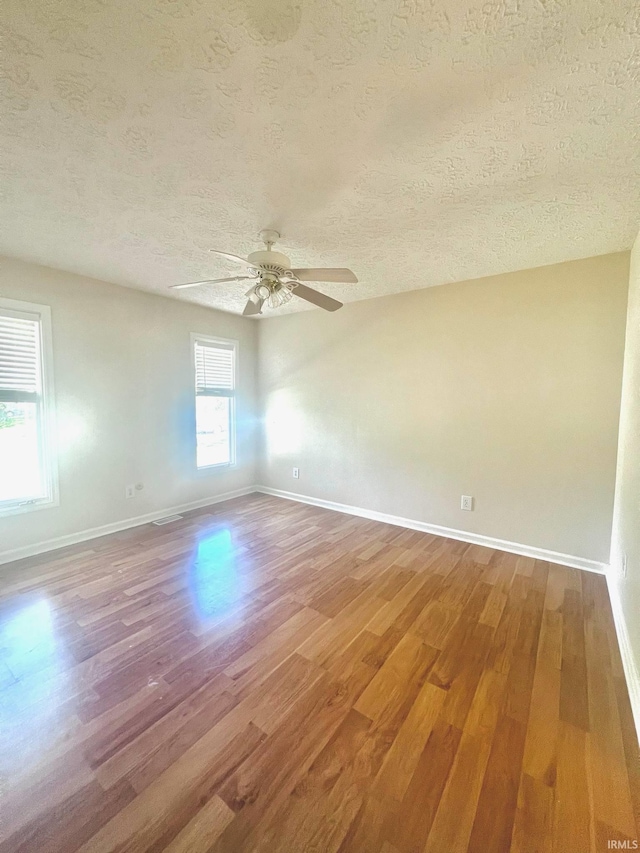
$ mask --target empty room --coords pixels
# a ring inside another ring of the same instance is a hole
[[[2,33],[0,133],[0,853],[587,853],[640,847],[640,6],[630,0],[36,0],[7,0],[0,15]]]

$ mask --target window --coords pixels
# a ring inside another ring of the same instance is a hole
[[[197,465],[198,469],[235,464],[235,396],[237,349],[237,342],[203,337],[193,335],[192,339],[194,350],[195,376],[195,409],[196,415]]]
[[[29,304],[0,298],[0,514],[8,514],[53,503],[57,498],[52,442],[53,436],[50,394],[52,390],[51,367],[50,314],[48,307]]]

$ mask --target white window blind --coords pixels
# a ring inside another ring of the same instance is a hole
[[[35,400],[41,389],[40,367],[41,363],[40,350],[40,318],[31,318],[27,315],[2,311],[0,315],[0,402],[25,402]]]
[[[196,465],[198,469],[211,469],[235,464],[236,428],[235,404],[237,356],[237,342],[192,334],[195,374]]]
[[[51,362],[51,320],[49,307],[0,298],[0,515],[11,514],[50,505],[57,502],[57,473],[53,432],[52,367]]]
[[[235,363],[233,346],[195,341],[196,395],[213,396],[233,396],[235,388]]]

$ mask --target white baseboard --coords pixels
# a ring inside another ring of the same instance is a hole
[[[0,565],[61,548],[145,524],[168,515],[205,507],[237,497],[257,492],[287,499],[427,533],[539,559],[602,574],[606,573],[606,564],[575,556],[504,540],[357,507],[258,485],[251,486],[181,505],[164,508],[148,514],[119,521],[15,549],[0,552]]]
[[[256,491],[266,494],[325,508],[336,511],[452,539],[480,545],[491,548],[601,574],[606,574],[607,564],[575,556],[513,542],[397,516],[316,498],[263,486],[257,486]]]
[[[255,492],[258,487],[250,486],[177,506],[169,507],[146,514],[55,538],[31,545],[0,552],[0,565],[61,548],[152,522],[166,516],[201,508]]]
[[[607,582],[612,610],[625,677],[637,734],[640,740],[640,674],[633,651],[620,599],[618,586],[610,571],[607,574]]]

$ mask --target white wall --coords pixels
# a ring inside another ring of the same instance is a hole
[[[168,508],[191,503],[255,484],[256,478],[256,324],[236,316],[14,260],[0,258],[0,292],[2,296],[51,306],[59,454],[60,505],[0,519],[0,553]],[[190,332],[237,339],[240,343],[239,361],[237,466],[198,473],[195,467],[194,403],[190,343]],[[131,500],[125,500],[125,484],[142,482],[145,488]]]
[[[262,408],[265,414],[262,483],[269,487],[515,542],[600,562],[608,562],[615,475],[629,255],[621,253],[350,304],[334,315],[317,311],[259,321]],[[471,513],[460,510],[460,495],[474,495],[477,509]],[[292,466],[300,467],[300,480],[292,480]]]
[[[60,506],[0,519],[0,553],[208,498],[261,482],[271,487],[603,562],[608,560],[613,500],[629,256],[624,253],[350,304],[334,315],[318,311],[255,321],[9,259],[0,260],[0,295],[50,305],[52,309],[56,398],[60,441]],[[194,468],[194,426],[189,335],[192,331],[240,340],[238,467],[200,474]],[[256,421],[258,409],[266,414],[261,473],[257,473]],[[146,487],[133,501],[124,499],[124,485],[139,482]],[[463,492],[477,499],[473,514],[458,509]],[[257,338],[260,343],[261,401],[257,393]],[[292,480],[291,466],[300,466],[301,480]]]
[[[640,235],[632,251],[630,275],[619,445],[611,555],[610,586],[612,600],[618,617],[621,645],[626,664],[629,687],[633,701],[637,727],[640,732]],[[627,563],[626,577],[622,576],[625,555]]]

